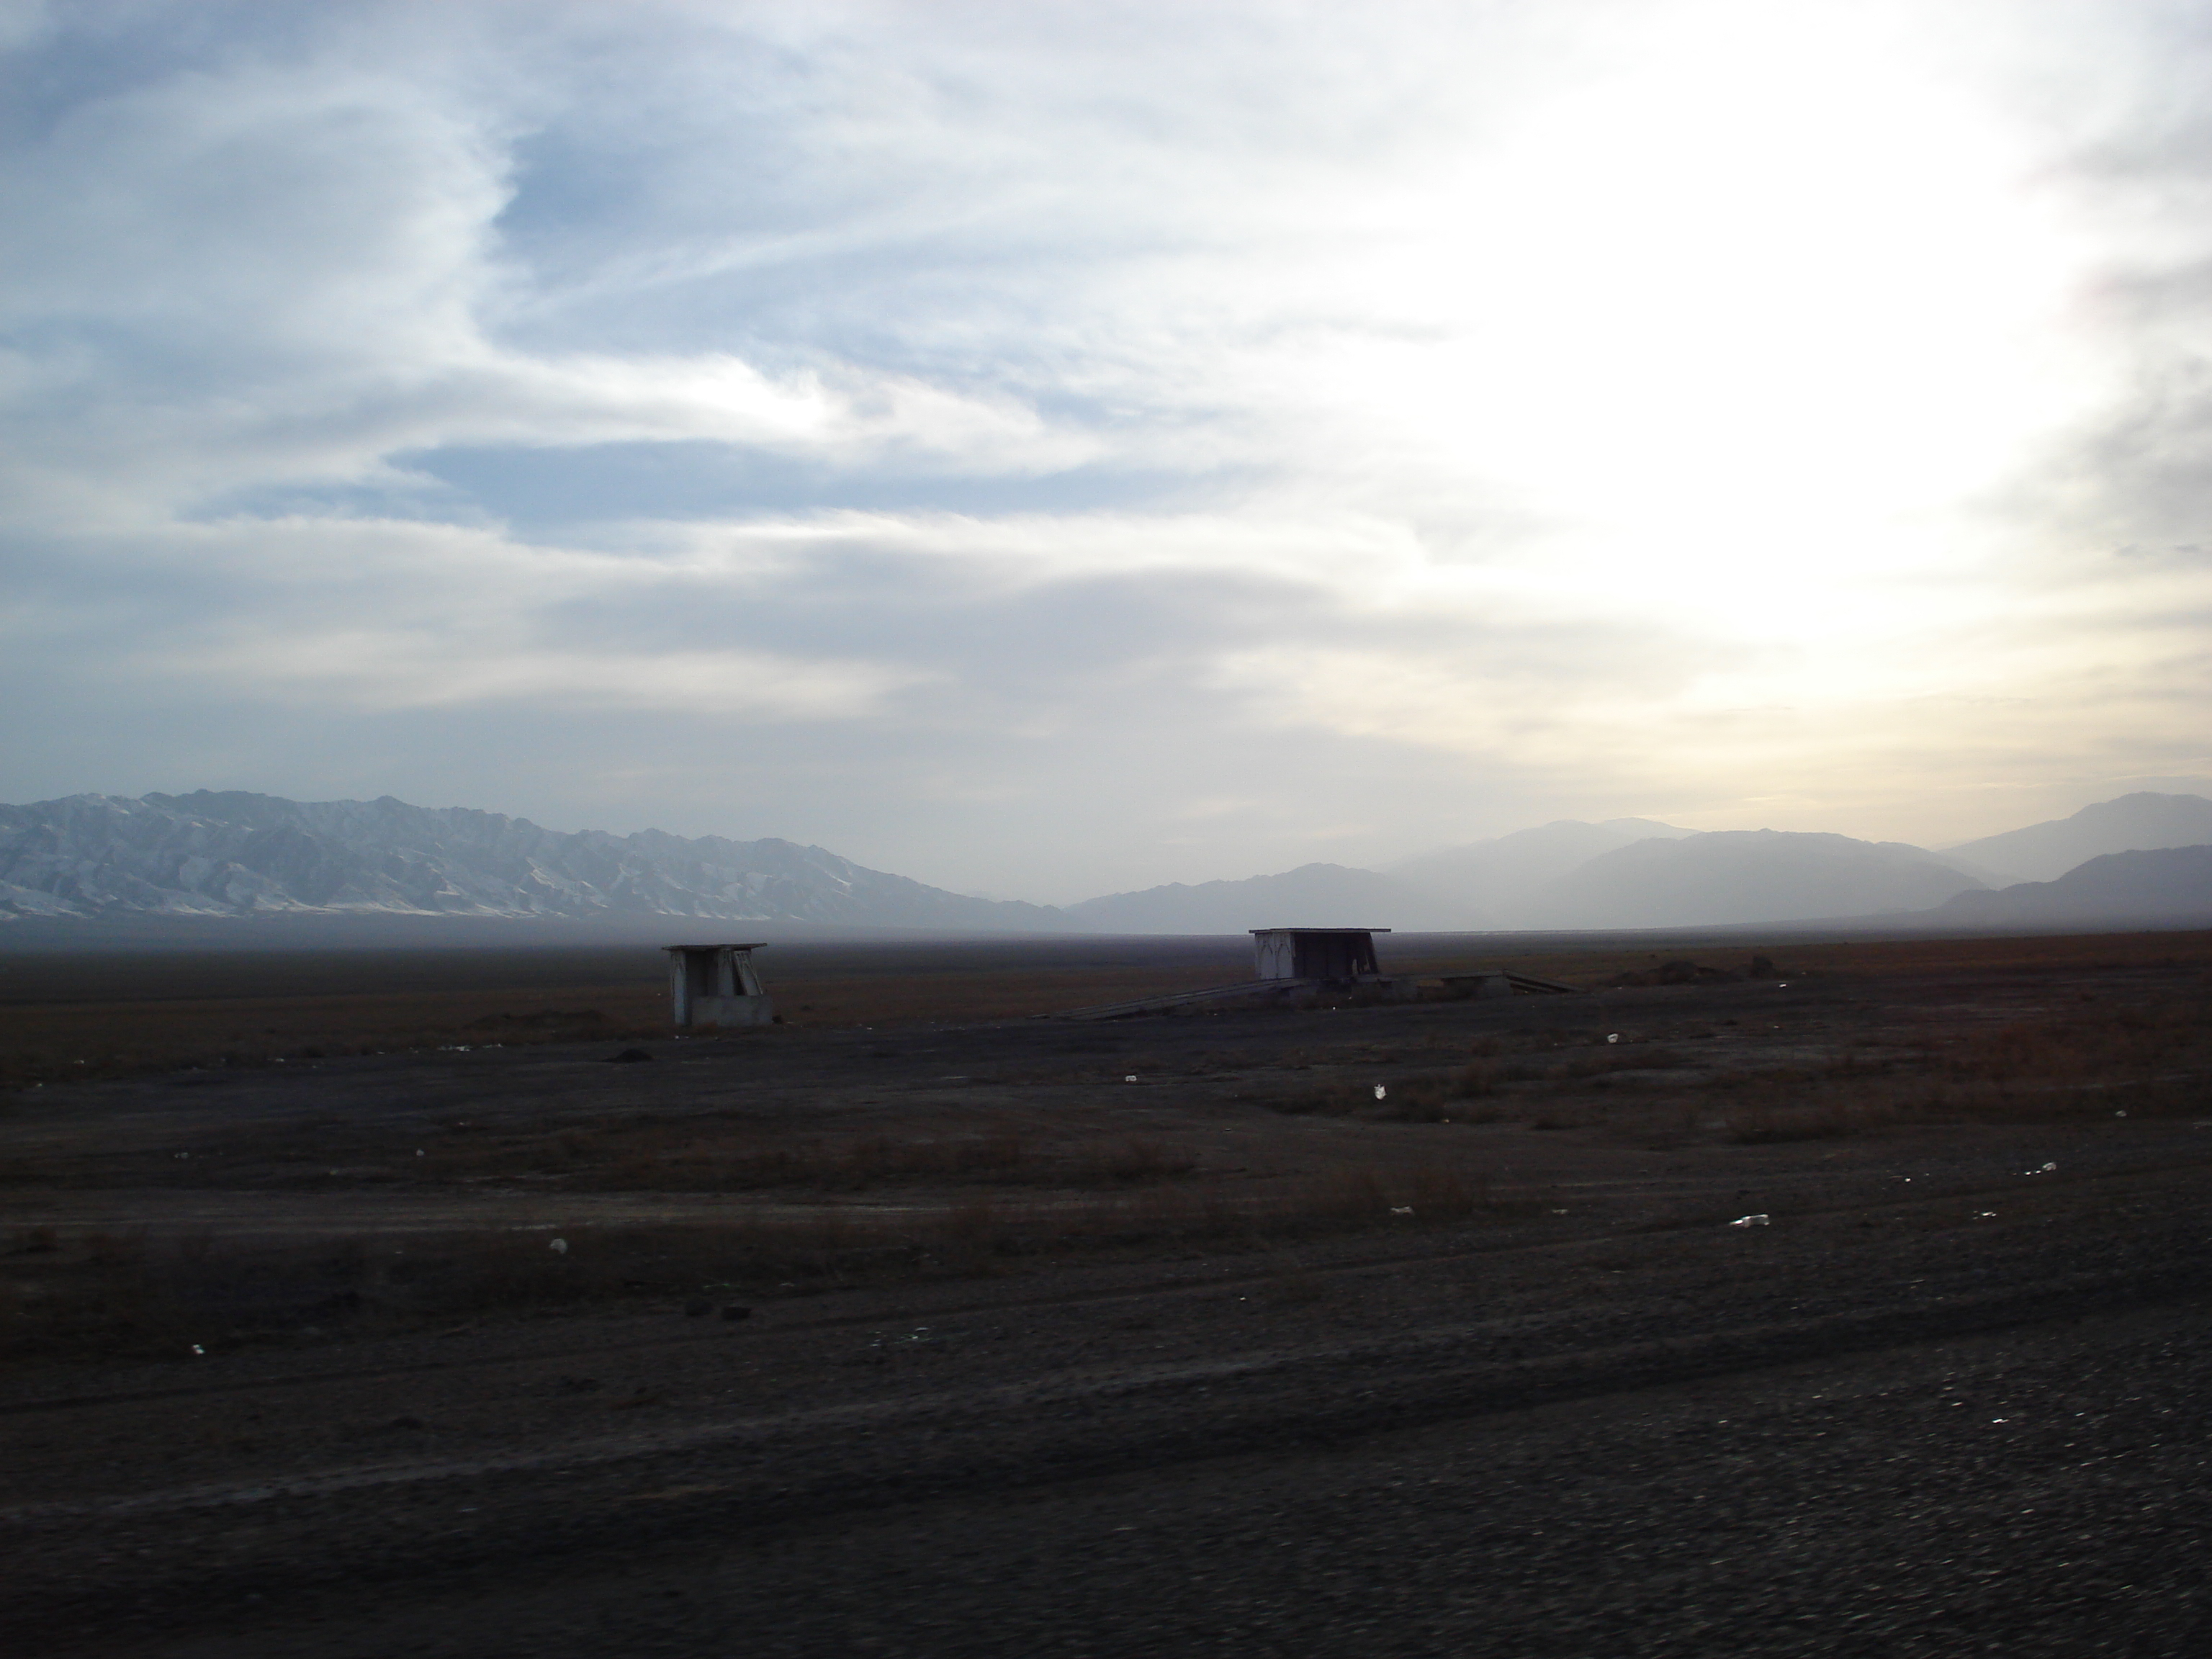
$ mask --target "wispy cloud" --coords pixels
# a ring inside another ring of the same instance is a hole
[[[2203,435],[2212,426],[2212,158],[2197,96],[2212,33],[2164,6],[1667,3],[1404,8],[707,5],[0,8],[0,504],[9,704],[41,710],[14,749],[9,793],[220,785],[468,800],[565,822],[796,835],[934,879],[1047,898],[1321,856],[1372,858],[1571,811],[1942,839],[2005,827],[2145,777],[2211,777],[2203,641],[2212,588]]]

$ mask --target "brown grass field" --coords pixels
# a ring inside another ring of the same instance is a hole
[[[194,1066],[240,1066],[482,1044],[514,1045],[666,1036],[669,1000],[661,955],[647,948],[542,950],[0,955],[0,1089]],[[1249,973],[1242,940],[1114,941],[1125,961],[1098,963],[1107,951],[1055,942],[778,947],[763,959],[782,1021],[798,1029],[1015,1019],[1235,981]],[[2212,933],[2179,933],[2018,938],[1808,942],[1787,947],[1783,968],[1852,979],[1954,974],[2014,975],[2212,966]],[[1700,941],[1656,951],[1643,944],[1542,949],[1449,946],[1444,938],[1414,936],[1384,958],[1389,972],[1422,976],[1504,967],[1588,988],[1680,956],[1741,966],[1750,950]]]
[[[247,1343],[313,1323],[398,1328],[495,1308],[1005,1272],[1024,1258],[1236,1244],[1528,1213],[1537,1184],[1505,1182],[1498,1132],[1546,1140],[1513,1163],[1607,1177],[1656,1153],[1877,1141],[1917,1127],[2156,1120],[2204,1111],[2212,1064],[2212,934],[1793,945],[1764,980],[1471,1003],[1192,1015],[1071,1026],[1027,1017],[1237,977],[1237,948],[1167,941],[1152,961],[1094,963],[1064,945],[791,948],[772,987],[787,1023],[773,1031],[676,1037],[654,951],[363,953],[204,961],[136,957],[11,963],[0,1055],[15,1130],[0,1158],[15,1273],[0,1284],[0,1343],[19,1352],[166,1351],[188,1338]],[[1675,956],[1620,945],[1468,959],[1425,940],[1389,964],[1405,975],[1499,964],[1597,988]],[[595,1219],[588,1258],[546,1255],[532,1227],[568,1204]],[[641,1043],[692,1081],[677,1098],[599,1060]],[[527,1215],[488,1231],[463,1223],[467,1206],[491,1194],[525,1202]],[[1690,956],[1739,973],[1751,952],[1706,948]],[[404,1260],[375,1243],[393,1231],[418,1240]]]

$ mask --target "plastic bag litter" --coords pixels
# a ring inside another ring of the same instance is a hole
[[[2048,1162],[2039,1169],[2022,1172],[2030,1176],[2045,1173],[2056,1172],[2058,1167],[2055,1161]]]
[[[1771,1217],[1766,1213],[1761,1212],[1745,1215],[1729,1224],[1732,1227],[1742,1228],[1754,1226],[1764,1226],[1771,1224]]]
[[[1608,1044],[1616,1044],[1620,1041],[1620,1033],[1612,1033],[1607,1036],[1606,1040]]]
[[[565,1255],[568,1249],[568,1242],[563,1238],[557,1237],[550,1241],[549,1248],[554,1254]]]
[[[1373,1097],[1379,1101],[1384,1099],[1387,1095],[1387,1086],[1379,1083],[1373,1086]]]
[[[1138,1074],[1125,1074],[1124,1083],[1133,1084],[1139,1081]]]
[[[1412,1206],[1391,1206],[1390,1212],[1394,1215],[1399,1215],[1410,1216],[1414,1212]]]

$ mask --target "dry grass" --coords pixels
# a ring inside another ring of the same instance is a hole
[[[1487,1181],[1441,1170],[1354,1168],[1297,1180],[1261,1198],[1232,1195],[1217,1184],[1051,1203],[1009,1201],[978,1194],[915,1212],[771,1212],[708,1224],[585,1227],[556,1236],[548,1230],[457,1232],[445,1237],[278,1243],[133,1230],[58,1237],[49,1229],[21,1233],[0,1252],[0,1355],[188,1352],[348,1329],[398,1330],[584,1303],[668,1300],[703,1315],[726,1302],[867,1284],[1005,1272],[1025,1258],[1061,1259],[1201,1241],[1210,1248],[1251,1247],[1384,1224],[1408,1227],[1463,1222],[1495,1212]]]
[[[0,1170],[0,1178],[55,1186],[452,1185],[530,1182],[529,1189],[774,1194],[726,1224],[583,1229],[556,1255],[541,1233],[472,1233],[328,1246],[133,1231],[32,1231],[0,1243],[0,1349],[135,1352],[282,1337],[311,1325],[405,1328],[577,1300],[764,1297],[833,1285],[1001,1271],[1031,1259],[1406,1226],[1498,1213],[1480,1175],[1437,1166],[1437,1156],[1483,1158],[1485,1140],[1413,1126],[1500,1121],[1654,1145],[1813,1141],[1922,1122],[2031,1121],[2212,1111],[2212,990],[2170,975],[2157,1000],[2036,989],[1905,1011],[1874,1036],[1819,1011],[1785,1035],[1764,1024],[1728,1032],[1659,1013],[1634,1032],[1512,1027],[1445,1043],[1419,1034],[1328,1047],[1316,1023],[1285,1026],[1285,1050],[1138,1053],[1127,1031],[1097,1034],[1098,1054],[1036,1081],[1083,1085],[1127,1071],[1174,1083],[1135,1133],[1122,1099],[1042,1110],[927,1102],[858,1120],[822,1112],[693,1110],[562,1120],[532,1103],[489,1124],[392,1127],[365,1120],[224,1128],[221,1148],[112,1146]],[[498,990],[20,1006],[0,1012],[1,1075],[88,1076],[180,1062],[251,1065],[380,1047],[441,1047],[663,1034],[659,986],[576,983],[529,995]],[[1148,969],[1012,975],[985,971],[783,981],[775,990],[793,1019],[940,1018],[1104,1000],[1162,984]],[[1920,971],[1949,955],[1990,975],[2038,967],[2054,953],[2123,963],[2212,943],[2167,939],[1821,947],[1856,972]],[[1234,1103],[1334,1121],[1291,1126],[1232,1110]],[[1597,952],[1590,974],[1619,969]]]
[[[348,1055],[667,1036],[665,998],[632,987],[602,988],[561,1007],[520,1007],[511,993],[400,994],[0,1007],[0,1088],[123,1076],[156,1071],[253,1067]]]
[[[2038,1122],[2199,1115],[2212,1108],[2212,997],[2200,995],[2145,1004],[2090,1000],[2045,1016],[1962,1033],[1887,1058],[1847,1050],[1822,1064],[1761,1069],[1714,1079],[1727,1103],[1718,1109],[1727,1139],[1747,1143],[1835,1138],[1893,1124],[1936,1122]]]
[[[0,1089],[189,1068],[249,1067],[330,1057],[484,1046],[665,1039],[673,1035],[665,984],[656,978],[600,985],[556,985],[309,995],[0,1004]],[[794,1028],[1013,1018],[1220,982],[1222,969],[944,972],[777,979],[769,987],[783,1025]]]
[[[2212,933],[2197,932],[1818,942],[1806,944],[1726,945],[1694,937],[1632,946],[1557,949],[1487,940],[1480,967],[1522,972],[1589,988],[1623,973],[1645,972],[1678,957],[1728,971],[1746,972],[1756,955],[1771,957],[1776,978],[2045,974],[2054,970],[2101,972],[2144,968],[2212,967]],[[1460,956],[1426,955],[1391,958],[1390,970],[1411,975],[1468,972],[1468,960]]]
[[[216,953],[191,957],[0,957],[0,1088],[191,1066],[253,1066],[332,1055],[474,1045],[667,1036],[671,1029],[659,952],[646,951]],[[1237,977],[1241,957],[1172,956],[1122,965],[1057,963],[1008,969],[1000,947],[936,946],[914,952],[878,950],[883,967],[854,972],[856,960],[792,955],[803,971],[782,971],[769,959],[769,988],[790,1027],[845,1026],[1014,1018],[1198,988]],[[2014,978],[2059,970],[2102,973],[2142,968],[2212,967],[2212,933],[1825,944],[1770,948],[1796,977],[1863,978],[1972,974]],[[1414,976],[1502,966],[1589,987],[1685,952],[1714,966],[1740,970],[1759,947],[1722,948],[1705,942],[1679,948],[1519,951],[1486,943],[1480,963],[1461,955],[1393,959],[1392,971]],[[153,999],[129,988],[156,981],[205,994]],[[1080,956],[1081,942],[1055,948]]]
[[[571,1158],[590,1166],[562,1184],[613,1190],[739,1191],[795,1188],[824,1192],[858,1192],[886,1186],[951,1182],[1081,1188],[1136,1185],[1188,1175],[1198,1166],[1195,1155],[1151,1137],[1127,1136],[1050,1146],[1006,1127],[969,1134],[900,1137],[884,1133],[766,1142],[756,1134],[697,1138],[695,1127],[669,1126],[660,1133],[668,1143],[657,1150],[639,1146],[635,1133],[613,1146],[596,1146],[591,1132],[564,1131]]]
[[[1505,1030],[1480,1038],[1461,1068],[1388,1075],[1382,1099],[1372,1091],[1393,1052],[1374,1048],[1299,1057],[1322,1076],[1299,1087],[1247,1090],[1241,1097],[1278,1112],[1374,1121],[1473,1124],[1511,1120],[1543,1131],[1601,1130],[1638,1145],[1675,1147],[1699,1139],[1758,1145],[1836,1139],[1908,1123],[2050,1121],[2126,1115],[2152,1117],[2212,1112],[2212,988],[2141,1000],[2075,991],[2042,1011],[1977,1027],[1966,1019],[1915,1042],[1899,1031],[1871,1047],[1864,1036],[1849,1036],[1828,1051],[1777,1061],[1769,1048],[1700,1047],[1716,1028],[1693,1021],[1612,1042],[1597,1030]],[[1662,1090],[1644,1084],[1641,1073],[1684,1073]]]

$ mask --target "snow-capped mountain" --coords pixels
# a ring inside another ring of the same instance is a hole
[[[0,918],[136,914],[231,915],[278,913],[401,914],[519,917],[675,916],[872,927],[1030,931],[1066,926],[1051,908],[968,897],[861,866],[823,849],[778,840],[688,839],[651,830],[627,836],[548,830],[526,820],[462,808],[418,808],[395,799],[301,803],[258,793],[201,792],[179,796],[81,796],[0,809]]]

